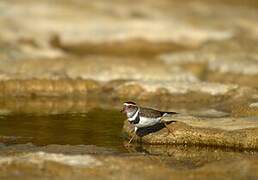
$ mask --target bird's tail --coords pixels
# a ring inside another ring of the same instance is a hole
[[[171,115],[180,114],[176,112],[163,112],[163,113],[162,117],[161,122],[166,123],[177,122],[173,119],[175,118],[171,119],[173,118],[165,118],[168,117]]]
[[[161,116],[171,115],[178,114],[180,113],[174,112],[163,112],[163,115]]]

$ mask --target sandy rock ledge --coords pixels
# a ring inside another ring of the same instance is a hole
[[[174,144],[195,145],[221,147],[241,149],[258,149],[258,123],[254,119],[236,118],[197,118],[190,116],[182,116],[173,118],[178,121],[171,123],[167,126],[172,130],[173,130],[174,134],[168,134],[167,130],[164,128],[160,130],[146,135],[142,137],[142,143],[151,144]],[[132,125],[125,121],[123,131],[130,137],[134,134],[129,131],[132,129]],[[137,138],[136,141],[140,141],[140,138]],[[169,120],[169,118],[166,119]]]

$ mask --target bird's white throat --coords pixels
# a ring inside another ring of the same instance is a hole
[[[129,114],[128,112],[127,117],[128,115],[128,121],[134,121],[137,117],[139,113],[140,109],[138,107],[138,110],[133,114],[134,113]],[[133,116],[132,117],[132,115],[133,115]]]

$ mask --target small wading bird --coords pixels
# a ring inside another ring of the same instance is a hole
[[[127,115],[128,122],[134,125],[134,131],[135,133],[129,141],[128,143],[129,145],[136,135],[136,133],[137,129],[141,128],[145,128],[156,125],[156,124],[163,123],[167,129],[169,133],[172,133],[170,129],[167,127],[166,123],[170,123],[162,120],[162,118],[168,115],[179,114],[175,112],[166,112],[153,109],[139,106],[135,103],[130,101],[126,102],[124,102],[123,107],[124,108],[120,111]]]

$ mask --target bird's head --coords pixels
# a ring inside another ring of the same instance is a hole
[[[129,101],[123,103],[123,109],[119,112],[121,112],[127,115],[127,117],[131,117],[134,113],[135,115],[135,113],[138,109],[138,107],[136,103]]]

